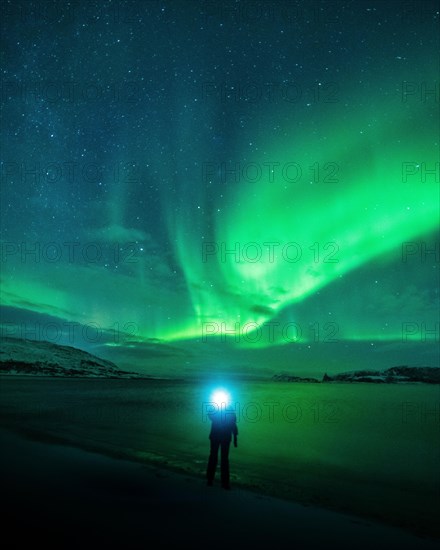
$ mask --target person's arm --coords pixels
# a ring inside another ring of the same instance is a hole
[[[234,445],[234,447],[237,447],[237,443],[238,429],[236,422],[236,419],[234,419],[234,421],[232,429]]]

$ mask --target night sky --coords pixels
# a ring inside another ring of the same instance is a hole
[[[250,375],[281,373],[312,375],[362,368],[385,368],[397,365],[437,366],[439,259],[439,14],[437,1],[378,1],[266,2],[124,1],[25,2],[3,1],[2,29],[1,266],[2,334],[74,345],[115,361],[120,367],[165,375],[225,372]]]

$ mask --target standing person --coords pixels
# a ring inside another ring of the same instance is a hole
[[[222,489],[230,490],[229,473],[229,450],[231,441],[233,435],[234,447],[237,447],[237,442],[238,430],[236,422],[236,413],[229,407],[222,410],[218,410],[207,414],[212,423],[209,437],[210,441],[210,453],[207,468],[207,485],[212,487],[215,475],[218,459],[218,452],[220,447],[221,455],[221,461],[220,465],[221,477],[221,483]]]

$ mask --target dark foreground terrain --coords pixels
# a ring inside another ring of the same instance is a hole
[[[7,548],[26,548],[30,537],[34,545],[42,544],[44,548],[147,548],[164,546],[199,548],[241,547],[246,548],[273,548],[280,545],[304,549],[335,547],[343,549],[362,548],[414,550],[436,549],[434,541],[412,535],[404,531],[352,516],[297,504],[236,488],[228,492],[216,486],[207,488],[201,479],[129,461],[114,459],[74,448],[29,440],[7,431],[0,430],[1,445],[2,497],[5,507],[2,534],[13,542]]]
[[[238,415],[239,445],[230,452],[232,491],[206,487],[204,478],[208,448],[209,423],[206,418],[206,400],[211,388],[186,382],[135,380],[24,379],[16,378],[1,379],[0,424],[2,428],[2,494],[6,509],[2,523],[21,549],[23,537],[31,533],[47,547],[142,548],[155,537],[178,545],[187,542],[194,548],[231,545],[291,544],[298,548],[322,548],[331,543],[341,548],[432,548],[431,541],[438,537],[439,490],[438,387],[421,385],[322,384],[238,383],[231,387]]]

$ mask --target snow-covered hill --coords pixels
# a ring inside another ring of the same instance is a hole
[[[343,382],[354,383],[358,382],[377,383],[412,383],[416,382],[421,383],[440,384],[440,368],[430,367],[419,367],[397,366],[380,371],[376,370],[366,370],[350,371],[329,376],[325,374],[322,380],[323,383],[330,382]],[[277,374],[272,377],[273,381],[288,382],[319,382],[316,378],[306,378],[284,374]]]
[[[428,367],[419,367],[397,366],[380,371],[370,370],[351,371],[331,376],[325,375],[322,382],[359,382],[382,383],[408,383],[415,382],[436,384],[440,384],[440,368]]]
[[[60,345],[43,341],[34,341],[7,337],[0,339],[0,374],[13,375],[30,375],[68,377],[86,377],[137,378],[138,374],[119,370],[115,364],[84,351],[73,347]]]

